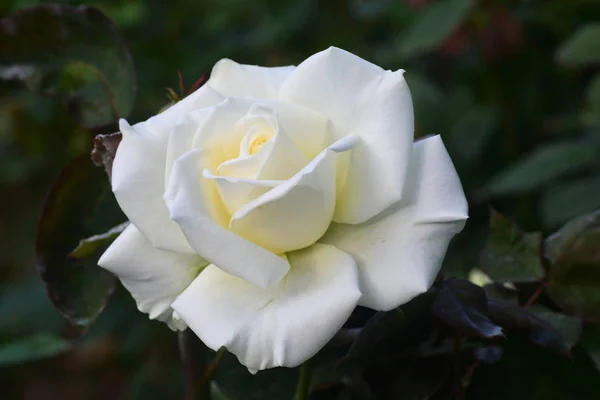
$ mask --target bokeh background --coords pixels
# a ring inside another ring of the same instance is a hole
[[[600,208],[600,2],[596,0],[292,0],[127,0],[69,1],[61,3],[95,5],[113,19],[122,31],[136,64],[138,95],[129,120],[135,122],[152,116],[168,102],[165,87],[177,88],[179,70],[188,88],[224,56],[243,63],[271,66],[297,64],[310,55],[335,44],[387,69],[405,69],[416,110],[416,136],[440,133],[454,161],[471,204],[471,217],[465,230],[453,242],[444,265],[445,276],[467,277],[475,266],[488,233],[489,205],[511,217],[525,231],[553,232],[571,218]],[[139,313],[129,296],[120,287],[88,334],[69,345],[60,338],[73,338],[77,335],[54,309],[36,272],[35,237],[44,199],[60,169],[77,156],[91,150],[93,134],[75,123],[60,100],[34,94],[18,82],[2,75],[0,109],[0,397],[6,399],[168,399],[182,397],[176,336],[165,327]],[[518,342],[499,365],[481,368],[473,378],[472,398],[478,398],[477,386],[494,387],[496,376],[505,375],[495,395],[513,399],[561,399],[570,392],[583,399],[599,386],[600,372],[593,368],[592,360],[564,360],[540,350],[525,360]],[[35,0],[3,0],[0,5],[0,18],[22,8],[43,3]]]

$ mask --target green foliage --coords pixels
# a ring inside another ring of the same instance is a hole
[[[563,310],[588,320],[600,321],[600,211],[572,220],[558,232],[548,238],[546,245],[548,256],[551,262],[549,277],[549,294],[552,298]]]
[[[593,63],[600,63],[600,24],[589,24],[585,25],[578,30],[558,49],[557,56],[558,61],[565,65],[573,67],[577,67]]]
[[[492,195],[505,195],[535,190],[552,181],[568,174],[580,171],[594,164],[598,156],[598,150],[583,143],[557,143],[542,147],[526,156],[493,178],[487,186],[487,191]]]
[[[109,184],[103,171],[93,165],[87,154],[76,159],[62,172],[48,197],[39,228],[37,241],[38,267],[41,276],[46,285],[48,293],[54,304],[72,324],[83,330],[87,329],[104,307],[115,287],[115,279],[110,273],[97,267],[96,262],[107,246],[106,240],[92,251],[92,256],[80,259],[71,257],[71,251],[77,247],[81,238],[89,236],[94,233],[106,231],[124,219],[110,188]]]
[[[55,356],[64,352],[70,348],[69,343],[62,339],[46,334],[38,334],[16,341],[0,345],[0,366],[4,366],[29,362]]]
[[[411,23],[400,44],[400,52],[406,57],[415,56],[435,49],[443,43],[460,25],[468,16],[474,4],[473,0],[444,0],[430,5]]]
[[[481,267],[491,278],[498,282],[534,282],[539,280],[545,275],[541,261],[542,251],[541,247],[542,243],[541,233],[522,233],[514,223],[507,218],[493,211],[490,223],[490,235],[481,259]]]
[[[76,120],[86,127],[99,127],[114,123],[120,117],[127,117],[133,107],[136,89],[136,79],[132,58],[122,36],[112,21],[96,8],[84,6],[77,8],[54,4],[23,9],[0,21],[0,71],[5,75],[12,73],[12,77],[24,81],[31,90],[48,95],[61,97]]]

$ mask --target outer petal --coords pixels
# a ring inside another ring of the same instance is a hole
[[[336,154],[328,149],[323,152],[291,179],[278,186],[261,196],[239,208],[232,217],[229,227],[231,231],[253,242],[278,254],[303,248],[309,246],[318,240],[325,232],[330,224],[335,206],[336,182]]]
[[[292,66],[276,67],[272,68],[249,65],[239,64],[229,59],[223,59],[215,64],[211,73],[209,81],[206,84],[226,96],[261,98],[277,99],[279,96],[279,91],[283,82],[287,77],[296,67]]]
[[[223,97],[211,88],[204,86],[163,112],[132,127],[124,120],[120,120],[120,130],[123,135],[123,139],[120,144],[113,164],[112,177],[112,187],[120,207],[128,217],[156,248],[189,253],[193,252],[180,230],[169,218],[169,214],[163,199],[166,177],[170,168],[166,163],[169,137],[177,124],[183,120],[186,113],[192,110],[204,108],[222,101]]]
[[[323,347],[341,327],[351,313],[360,297],[355,263],[351,256],[331,246],[316,244],[306,249],[288,254],[292,268],[285,279],[267,290],[263,290],[224,272],[211,264],[176,301],[173,306],[183,319],[208,347],[215,349],[225,346],[238,357],[241,363],[251,370],[259,370],[278,366],[295,367],[311,357]]]
[[[224,98],[222,95],[207,85],[204,85],[180,101],[166,109],[166,110],[154,116],[143,122],[134,125],[135,129],[141,132],[147,132],[157,137],[163,137],[167,135],[172,127],[176,124],[188,113],[195,110],[204,108],[220,103]]]
[[[160,319],[170,324],[170,326],[185,329],[185,325],[173,319],[171,305],[175,299],[196,277],[209,262],[194,254],[185,254],[155,249],[134,225],[130,224],[103,254],[99,261],[99,265],[115,274],[134,298],[140,311],[147,313],[151,319]]]
[[[221,269],[261,287],[267,287],[281,279],[288,272],[289,264],[285,259],[227,230],[229,216],[221,200],[214,180],[205,177],[202,172],[212,158],[208,150],[196,149],[179,158],[174,165],[165,196],[172,218],[181,228],[193,249],[212,263],[218,265]]]
[[[307,59],[292,72],[281,88],[281,99],[305,106],[330,118],[338,136],[357,135],[362,141],[352,152],[350,166],[334,218],[338,222],[356,224],[361,223],[373,217],[401,199],[412,145],[414,124],[411,96],[401,70],[396,72],[386,71],[348,52],[332,47]]]
[[[440,137],[436,136],[414,143],[403,200],[372,220],[360,225],[333,224],[321,241],[335,246],[353,255],[359,267],[361,291],[364,295],[359,304],[378,310],[390,310],[408,301],[429,288],[437,274],[451,238],[462,229],[468,216],[468,206],[458,177]]]
[[[120,127],[123,137],[117,151],[112,170],[112,189],[121,208],[133,224],[143,233],[153,246],[161,249],[189,253],[194,253],[179,228],[169,217],[169,213],[163,198],[165,187],[167,136],[157,138],[143,134],[131,127],[125,120],[120,120]]]

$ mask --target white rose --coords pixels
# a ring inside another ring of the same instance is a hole
[[[357,304],[379,310],[391,310],[427,290],[438,272],[449,241],[465,225],[467,206],[461,184],[439,135],[413,143],[413,111],[410,93],[401,71],[389,72],[341,49],[332,48],[314,55],[296,67],[263,68],[223,60],[217,63],[206,85],[162,113],[133,126],[121,119],[120,127],[123,137],[113,164],[112,185],[119,204],[132,223],[102,256],[100,265],[116,274],[134,297],[140,310],[179,329],[189,326],[207,346],[216,350],[225,345],[250,370],[299,365],[320,350],[342,326]]]

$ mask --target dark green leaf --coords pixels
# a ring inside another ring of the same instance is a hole
[[[573,218],[590,212],[600,207],[600,177],[587,177],[566,181],[552,186],[545,190],[541,199],[541,212],[543,221],[546,227],[555,228]]]
[[[553,180],[574,172],[582,170],[592,165],[597,159],[597,150],[587,144],[571,143],[555,143],[538,148],[522,158],[491,179],[486,188],[487,192],[492,195],[506,195],[534,190]]]
[[[561,64],[572,67],[578,67],[593,63],[600,63],[600,24],[595,23],[585,25],[580,28],[568,39],[559,47],[557,54],[557,59]]]
[[[600,115],[600,72],[594,76],[594,77],[590,83],[586,91],[587,93],[587,100],[588,104],[593,112]]]
[[[600,370],[600,326],[596,325],[589,325],[584,327],[581,337],[580,344],[582,348],[586,351],[599,370]]]
[[[346,357],[349,359],[359,357],[367,353],[379,342],[384,341],[397,334],[402,328],[405,323],[404,313],[399,308],[388,312],[379,312],[372,317],[362,329],[354,341]]]
[[[356,369],[361,370],[370,366],[397,359],[415,353],[419,345],[428,339],[432,329],[432,320],[429,314],[428,310],[435,295],[432,290],[415,298],[398,309],[387,312],[378,312],[364,326],[346,355],[340,361],[339,368],[346,370]]]
[[[7,343],[0,345],[0,366],[18,364],[54,356],[64,352],[70,348],[70,344],[65,340],[45,334],[38,334],[36,335],[24,338],[17,341]]]
[[[116,122],[119,117],[127,117],[133,106],[136,89],[136,78],[131,55],[117,26],[97,8],[88,6],[75,7],[57,4],[49,4],[22,9],[0,21],[0,65],[4,75],[13,70],[12,77],[24,80],[32,90],[48,95],[59,95],[66,103],[69,110],[82,125],[91,128],[103,126]]]
[[[475,348],[473,353],[476,360],[482,361],[484,363],[488,364],[492,364],[497,362],[501,359],[503,352],[502,347],[493,345],[491,346],[482,346]]]
[[[553,327],[559,332],[563,339],[563,342],[569,350],[573,348],[580,338],[582,327],[582,323],[579,318],[545,309],[539,309],[539,307],[534,307],[531,311],[538,317],[545,321]]]
[[[467,399],[503,400],[562,400],[566,399],[589,400],[600,398],[600,375],[577,347],[574,349],[573,360],[530,344],[526,340],[518,335],[510,335],[507,340],[503,342],[504,355],[497,363],[480,367],[474,375],[468,391]]]
[[[569,350],[560,333],[549,323],[523,308],[508,301],[493,299],[489,299],[488,304],[489,312],[493,320],[504,328],[510,330],[522,331],[527,334],[530,340],[537,345],[554,350],[561,354],[567,355]]]
[[[467,281],[460,279],[452,278],[445,281],[431,307],[432,313],[441,320],[451,327],[460,332],[469,335],[484,338],[502,337],[502,329],[489,319],[487,300],[485,292],[482,288]]]
[[[125,222],[114,227],[104,233],[96,235],[80,240],[77,247],[68,255],[73,258],[84,258],[93,256],[97,252],[100,247],[105,247],[114,241],[125,229],[129,224],[129,222]]]
[[[39,224],[37,242],[38,270],[45,284],[51,299],[57,309],[73,324],[81,329],[86,329],[103,309],[115,287],[115,277],[95,264],[107,245],[98,247],[91,258],[79,259],[69,258],[69,254],[77,245],[80,239],[109,229],[126,219],[120,210],[103,171],[93,165],[87,154],[76,159],[62,172],[48,196],[42,218]]]
[[[436,358],[434,359],[409,359],[401,365],[395,367],[391,366],[381,373],[391,375],[391,384],[383,390],[383,396],[376,398],[389,399],[416,400],[426,400],[431,398],[440,388],[449,377],[451,370],[451,365],[446,358]]]
[[[445,0],[433,3],[420,13],[404,35],[400,45],[400,51],[405,57],[410,57],[433,50],[440,46],[460,25],[468,16],[474,4],[473,0]]]
[[[568,223],[559,231],[548,238],[546,242],[546,254],[552,264],[550,269],[548,291],[549,295],[562,309],[571,314],[576,315],[586,320],[600,321],[600,210],[574,220]]]
[[[276,368],[260,371],[253,375],[243,366],[239,363],[233,354],[226,352],[219,364],[214,378],[222,394],[231,400],[288,400],[293,398],[298,377],[298,373],[297,369],[284,368]]]
[[[462,114],[448,133],[451,139],[449,143],[451,147],[451,153],[465,161],[477,161],[481,155],[486,145],[497,128],[499,120],[497,112],[494,108],[486,106],[475,106]]]
[[[482,254],[481,267],[493,280],[501,283],[510,282],[534,282],[540,280],[544,275],[544,270],[540,259],[542,239],[540,233],[524,233],[508,218],[492,211],[490,222],[490,236]]]

